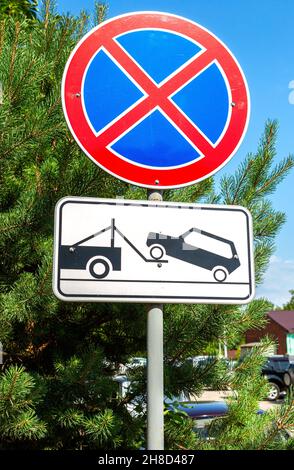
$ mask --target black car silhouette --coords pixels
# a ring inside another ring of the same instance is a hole
[[[208,270],[213,271],[213,275],[216,281],[220,282],[224,282],[228,275],[230,274],[240,266],[240,261],[234,243],[229,240],[196,228],[191,228],[180,236],[176,237],[160,233],[150,232],[147,238],[146,244],[150,247],[150,256],[154,259],[159,260],[165,255],[169,256]],[[194,232],[199,235],[201,242],[201,246],[192,245],[186,242],[186,238]],[[220,248],[224,248],[224,252],[230,256],[224,256],[219,253],[219,249],[215,252],[208,248],[215,241],[219,242]],[[203,248],[207,244],[207,249]]]

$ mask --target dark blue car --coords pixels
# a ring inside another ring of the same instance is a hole
[[[219,401],[215,401],[213,402],[200,402],[196,403],[194,402],[190,402],[178,404],[169,404],[168,407],[171,410],[184,412],[192,419],[211,419],[225,416],[228,412],[228,406],[225,402]]]

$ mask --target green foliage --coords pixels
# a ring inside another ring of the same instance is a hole
[[[83,11],[78,18],[55,15],[54,2],[46,0],[41,6],[39,21],[32,21],[24,16],[0,15],[0,74],[2,88],[0,110],[0,264],[0,339],[3,344],[5,362],[0,379],[0,427],[2,448],[55,449],[138,448],[144,444],[145,422],[146,377],[143,368],[132,372],[133,386],[124,397],[118,395],[118,384],[112,379],[120,365],[132,356],[146,354],[146,312],[141,304],[62,303],[52,293],[53,218],[55,203],[66,195],[140,199],[146,198],[146,190],[128,185],[108,175],[84,156],[69,132],[61,108],[60,83],[67,58],[78,40],[89,28],[92,18]],[[222,361],[214,360],[205,366],[194,367],[185,359],[200,354],[220,342],[235,345],[248,328],[262,327],[269,304],[265,299],[258,299],[245,307],[221,305],[166,305],[164,322],[165,356],[165,391],[167,395],[190,394],[198,396],[204,388],[223,389],[231,385],[231,378]],[[245,205],[251,210],[254,223],[256,278],[261,281],[274,248],[274,239],[286,216],[274,209],[268,198],[293,165],[291,156],[276,165],[275,146],[277,127],[276,122],[268,122],[257,153],[248,156],[234,175],[224,177],[218,189],[211,178],[184,189],[164,191],[164,200],[174,201],[237,204]],[[247,365],[249,372],[255,363],[249,382],[250,373],[240,371],[241,382],[237,384],[239,409],[246,403],[243,416],[237,415],[238,408],[232,401],[231,426],[241,421],[246,428],[246,416],[259,427],[263,439],[262,425],[269,430],[266,418],[256,421],[255,407],[260,381],[260,359]],[[196,444],[191,424],[185,417],[172,415],[168,412],[166,416],[166,444],[169,449],[191,448]],[[244,439],[242,446],[234,437],[228,426],[219,428],[217,439],[219,448],[232,448],[253,445],[240,430],[238,437]],[[102,21],[107,7],[98,4],[94,16],[96,23]],[[268,435],[265,448],[283,445]],[[136,414],[129,412],[134,398],[140,396]],[[256,438],[255,447],[264,442]]]
[[[265,360],[263,356],[268,349],[270,342],[266,339],[263,344],[258,348],[254,348],[251,352],[237,368],[231,380],[231,386],[234,391],[233,395],[229,399],[229,411],[226,417],[213,421],[210,425],[209,430],[209,434],[210,439],[205,441],[198,440],[196,444],[196,448],[208,450],[258,450],[283,449],[290,448],[293,444],[293,440],[290,436],[293,431],[294,419],[293,394],[289,393],[285,403],[279,408],[260,414],[259,407],[259,401],[263,399],[266,394],[268,384],[265,378],[260,375],[260,368]]]
[[[29,19],[35,19],[37,14],[37,10],[38,0],[1,0],[0,11],[0,16],[12,16],[17,18],[23,15]]]
[[[32,439],[38,440],[44,437],[47,432],[46,425],[37,415],[35,409],[39,401],[37,396],[34,396],[34,389],[36,385],[31,375],[26,372],[23,367],[11,366],[0,378],[0,424],[1,440],[0,449],[3,445],[6,440],[7,444],[15,441],[15,443]]]
[[[102,23],[107,16],[108,10],[108,4],[96,1],[95,0],[94,7],[94,24],[96,25]]]
[[[47,384],[46,399],[46,406],[41,411],[49,425],[50,434],[46,445],[55,449],[58,442],[58,448],[87,449],[91,448],[116,447],[121,441],[121,418],[118,410],[115,416],[113,410],[106,407],[112,405],[112,398],[116,396],[116,384],[104,371],[105,366],[103,356],[99,350],[91,348],[80,356],[72,356],[65,362],[59,359],[55,364],[55,373],[50,375],[50,380]]]
[[[195,448],[197,441],[195,433],[193,431],[193,421],[188,419],[185,412],[165,410],[165,440],[164,445],[166,449],[175,450],[187,450]]]
[[[98,444],[98,446],[103,448],[103,445],[111,440],[113,442],[114,448],[121,444],[120,431],[120,425],[115,418],[112,410],[107,409],[102,412],[85,421],[85,432],[90,438],[93,442]]]
[[[271,255],[274,251],[274,239],[281,227],[285,221],[285,214],[274,210],[270,201],[266,197],[271,195],[276,189],[278,184],[282,181],[293,166],[293,156],[282,159],[279,163],[275,163],[276,151],[275,147],[276,143],[278,126],[276,121],[267,121],[264,134],[262,137],[256,154],[249,154],[239,167],[234,175],[226,176],[222,178],[221,185],[221,200],[226,204],[238,204],[243,205],[250,210],[253,218],[254,237],[255,245],[255,264],[256,280],[257,284],[261,283]]]
[[[290,301],[283,305],[282,309],[285,310],[294,310],[294,290],[290,290],[289,292],[291,296]]]

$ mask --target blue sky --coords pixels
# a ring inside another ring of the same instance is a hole
[[[293,0],[132,0],[109,0],[108,18],[129,12],[147,10],[162,11],[177,14],[193,20],[207,28],[222,40],[236,56],[246,76],[251,96],[251,116],[247,133],[241,146],[237,153],[231,160],[217,175],[217,179],[224,174],[233,172],[248,152],[255,151],[267,118],[279,120],[279,133],[277,147],[277,162],[290,153],[294,153],[294,96],[290,96],[291,90],[294,90],[294,54],[293,33],[294,15]],[[276,240],[277,248],[265,278],[265,282],[257,291],[257,296],[265,296],[277,305],[284,303],[289,299],[288,290],[294,288],[294,254],[293,249],[294,213],[293,209],[294,189],[294,171],[278,188],[272,199],[275,209],[284,211],[287,216],[287,222],[282,228]],[[77,14],[82,8],[92,12],[94,0],[57,0],[59,12]]]

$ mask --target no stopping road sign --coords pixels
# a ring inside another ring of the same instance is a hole
[[[78,44],[71,55],[65,69],[62,87],[63,108],[70,130],[83,151],[96,163],[114,176],[137,185],[147,187],[168,188],[185,186],[201,180],[211,175],[221,168],[237,150],[245,134],[249,116],[249,92],[244,75],[234,56],[218,38],[201,26],[187,19],[170,14],[155,12],[139,12],[116,17],[103,23],[89,32]]]

